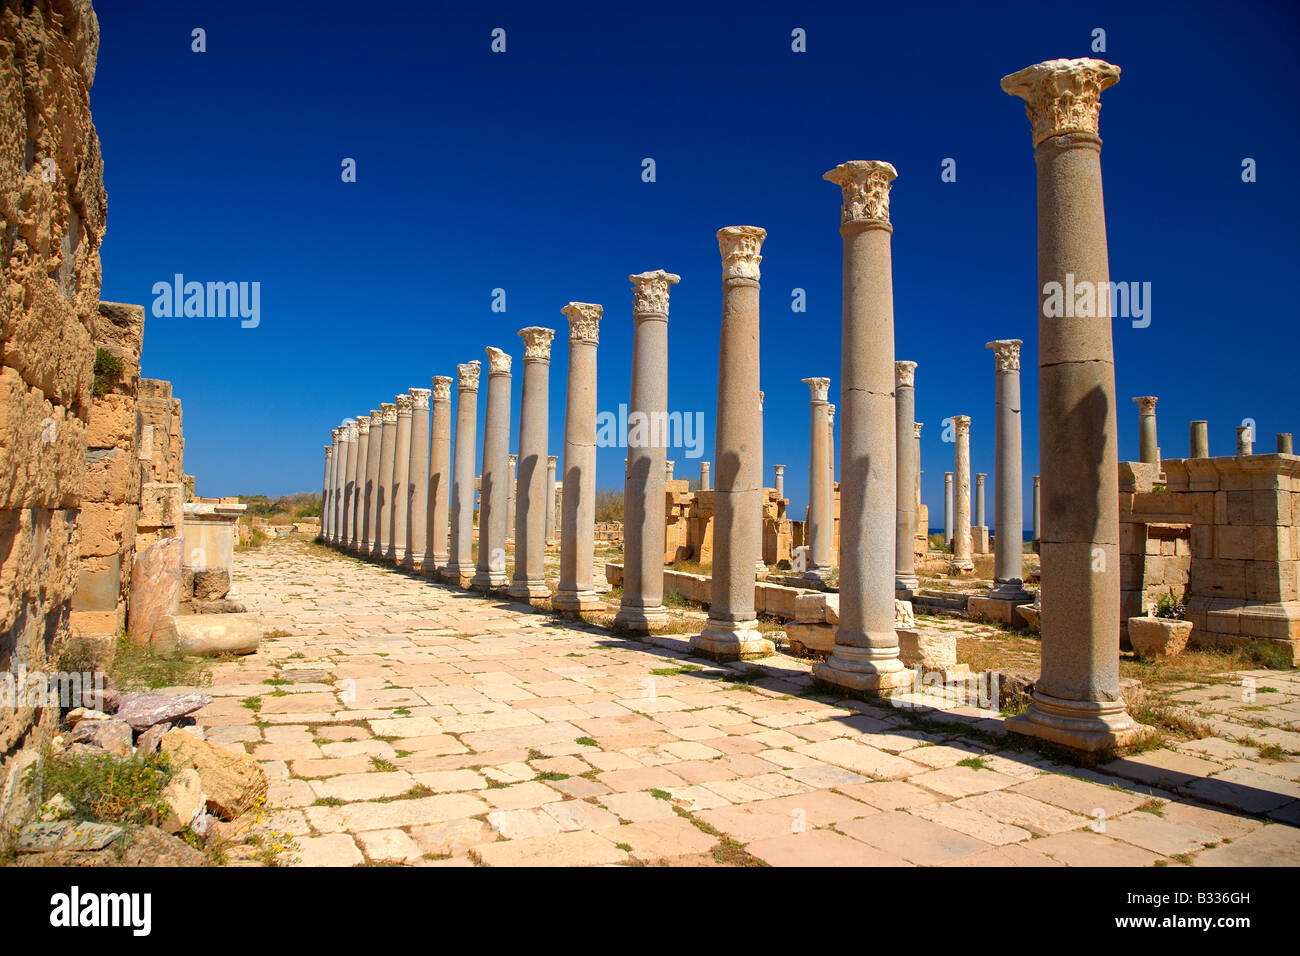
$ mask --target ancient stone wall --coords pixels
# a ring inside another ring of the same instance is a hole
[[[136,529],[137,549],[141,550],[157,541],[182,535],[183,505],[193,493],[193,479],[183,473],[184,440],[182,430],[182,410],[180,400],[172,396],[171,382],[153,379],[140,379],[137,408],[140,418],[139,461],[140,473],[140,506]]]
[[[692,491],[688,479],[673,479],[665,482],[665,517],[666,529],[664,564],[688,560],[711,565],[713,545],[712,531],[714,490]],[[773,565],[792,560],[792,522],[786,517],[785,510],[788,500],[777,497],[775,489],[764,489],[763,514],[763,557],[766,564]]]
[[[67,636],[71,600],[76,584],[79,551],[78,512],[86,485],[86,425],[92,406],[93,347],[101,282],[100,247],[107,213],[100,148],[88,105],[98,49],[99,26],[88,0],[11,0],[0,7],[0,222],[0,253],[4,282],[0,297],[0,619],[0,673],[53,671]],[[0,816],[4,813],[18,769],[55,726],[58,708],[0,708]]]

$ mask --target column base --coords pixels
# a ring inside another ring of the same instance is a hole
[[[761,580],[766,580],[770,572],[770,570],[764,561],[757,561],[755,568],[756,579]]]
[[[703,631],[691,638],[691,649],[704,656],[717,661],[742,660],[770,656],[775,653],[775,645],[771,640],[763,636],[755,620],[743,621],[722,621],[709,618]]]
[[[552,605],[555,610],[580,612],[603,609],[605,605],[603,601],[594,591],[588,590],[580,591],[559,591],[552,597]]]
[[[389,561],[394,564],[399,566],[403,564],[405,560],[405,549],[391,549],[387,557]]]
[[[622,606],[614,618],[614,625],[632,632],[647,633],[653,628],[660,627],[668,623],[668,614],[663,605],[651,608]]]
[[[488,591],[505,587],[508,581],[504,572],[483,571],[479,570],[475,572],[471,580],[470,586],[477,590]]]
[[[975,567],[973,562],[968,558],[955,558],[949,563],[947,571],[951,575],[963,575],[972,573]]]
[[[510,597],[530,602],[542,599],[549,599],[551,595],[550,589],[543,583],[522,581],[524,582],[512,582],[507,589],[507,593]]]
[[[455,566],[444,566],[435,570],[431,569],[428,573],[441,579],[467,589],[471,587],[473,576],[467,571],[463,571]]]
[[[898,690],[910,688],[914,685],[916,675],[912,670],[905,668],[898,656],[881,659],[872,657],[874,651],[870,648],[850,646],[836,643],[828,660],[814,665],[812,672],[813,678],[858,694],[871,695],[883,695]]]
[[[1046,740],[1072,750],[1093,754],[1131,745],[1143,738],[1151,729],[1137,723],[1128,713],[1124,701],[1076,701],[1054,697],[1035,689],[1033,699],[1025,713],[1006,720],[1006,727],[1013,732]]]
[[[419,563],[419,569],[421,574],[428,576],[440,576],[442,571],[448,565],[449,555],[434,555],[426,552]]]

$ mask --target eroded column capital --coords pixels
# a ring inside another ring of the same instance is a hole
[[[509,467],[514,468],[517,462],[518,456],[517,454],[508,454],[507,459]]]
[[[381,403],[381,424],[396,424],[398,409],[396,403]]]
[[[343,440],[346,442],[356,442],[358,434],[358,423],[354,420],[349,419],[345,427]]]
[[[413,408],[420,410],[428,409],[431,393],[431,389],[417,388],[413,387],[408,390],[413,400]]]
[[[570,329],[569,342],[581,342],[596,345],[599,340],[599,324],[603,314],[603,306],[594,303],[570,302],[560,310],[568,317]]]
[[[826,402],[828,397],[828,393],[830,382],[830,378],[820,377],[813,377],[800,380],[809,386],[811,395],[811,402]]]
[[[1154,414],[1156,404],[1158,400],[1158,396],[1141,396],[1135,397],[1131,400],[1139,405],[1140,413],[1144,415]]]
[[[383,419],[383,412],[379,409],[372,409],[370,413],[369,419],[371,426],[382,425]]]
[[[414,402],[413,397],[409,394],[400,394],[395,397],[395,403],[397,415],[401,417],[408,417],[411,415]]]
[[[552,455],[547,457],[548,467],[553,467],[557,465],[558,460],[558,456]]]
[[[1023,343],[1022,340],[1013,339],[997,340],[986,343],[986,348],[995,350],[995,368],[997,372],[1018,372],[1020,368],[1020,350]]]
[[[895,376],[895,387],[914,387],[915,377],[915,371],[917,367],[917,363],[912,361],[896,361],[894,364]]]
[[[842,225],[860,222],[890,223],[889,200],[891,184],[897,177],[897,170],[888,162],[855,160],[841,164],[823,175],[824,179],[842,186]]]
[[[958,436],[968,435],[971,422],[971,417],[964,415],[956,415],[951,418],[955,431]]]
[[[681,281],[679,276],[661,269],[628,276],[633,285],[634,299],[633,315],[668,315],[670,286]]]
[[[479,360],[473,360],[467,363],[457,365],[458,390],[477,390],[479,383],[481,364]],[[434,382],[435,386],[439,379],[435,378]]]
[[[449,401],[453,378],[449,376],[433,376],[432,381],[431,402]],[[474,380],[477,385],[477,373]]]
[[[364,416],[357,419],[357,427],[359,435],[366,435],[369,433],[371,422],[370,416]]]
[[[776,464],[773,466],[776,475],[783,475],[786,466],[782,464]]]
[[[334,443],[336,444],[340,442],[343,429],[342,425],[341,427],[336,427],[331,430],[331,435]]]
[[[333,450],[334,446],[332,444],[328,444],[324,446],[327,460],[332,458]]]
[[[488,356],[489,365],[488,370],[490,376],[495,375],[510,374],[512,357],[505,351],[495,347],[486,347],[485,351]]]
[[[551,344],[554,337],[554,330],[541,327],[528,327],[520,330],[518,334],[524,341],[524,361],[550,361]]]
[[[761,278],[760,265],[762,260],[761,251],[762,244],[767,234],[764,228],[753,226],[728,226],[719,230],[717,236],[722,262],[724,279],[739,278],[757,280]]]
[[[1006,93],[1025,99],[1035,147],[1050,137],[1072,133],[1099,134],[1100,93],[1120,81],[1120,68],[1102,60],[1090,58],[1048,60],[1031,66],[1002,78],[1000,86]]]

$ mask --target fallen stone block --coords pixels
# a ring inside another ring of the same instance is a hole
[[[196,816],[204,811],[206,804],[199,774],[194,768],[186,768],[174,774],[163,791],[162,798],[168,807],[168,812],[161,825],[164,832],[175,834],[191,824]]]
[[[220,819],[232,820],[253,809],[267,796],[268,782],[264,771],[251,756],[232,752],[204,741],[176,727],[163,735],[159,749],[177,769],[192,768],[198,773],[207,809]]]
[[[16,848],[21,853],[32,853],[62,850],[101,850],[120,837],[123,832],[123,827],[83,821],[65,820],[67,821],[30,823],[20,829],[16,842]]]
[[[125,757],[133,755],[134,750],[132,741],[133,733],[129,724],[120,720],[111,718],[102,720],[83,720],[74,727],[68,739],[73,744],[88,744],[110,753]]]
[[[811,623],[792,623],[785,626],[786,637],[794,650],[805,652],[830,653],[833,648],[836,629],[835,625]]]
[[[955,671],[957,664],[955,634],[931,630],[895,628],[899,639],[900,657],[903,664],[910,667],[920,664],[924,669],[933,670]]]
[[[136,732],[144,731],[157,724],[174,721],[178,718],[191,714],[212,702],[212,697],[198,693],[176,696],[163,695],[143,692],[134,692],[121,695],[115,717],[125,722]]]
[[[199,656],[219,656],[225,654],[247,654],[256,652],[262,637],[262,628],[258,617],[253,614],[193,614],[189,615],[166,615],[159,620],[152,637],[152,646],[157,653]]]
[[[141,646],[148,644],[159,620],[166,615],[175,615],[179,608],[182,578],[182,556],[183,538],[173,537],[150,545],[135,555],[132,568],[128,629],[132,642]]]

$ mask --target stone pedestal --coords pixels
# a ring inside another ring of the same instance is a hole
[[[476,360],[458,365],[457,402],[450,517],[450,548],[447,563],[440,568],[442,576],[463,586],[469,585],[473,575],[473,543],[477,398],[480,374],[480,362]],[[434,412],[438,409],[437,389],[435,380]]]
[[[506,565],[506,522],[508,491],[508,455],[510,425],[511,356],[499,349],[488,346],[489,371],[484,422],[483,457],[480,481],[478,551],[472,587],[484,591],[505,586],[507,582]]]
[[[1139,396],[1131,400],[1139,406],[1139,460],[1144,463],[1155,464],[1159,463],[1155,409],[1158,400],[1156,396]]]
[[[601,608],[604,604],[593,588],[593,567],[596,478],[597,355],[602,308],[599,304],[571,302],[562,310],[568,318],[570,330],[565,423],[563,495],[561,521],[560,581],[552,603],[556,610],[583,611]]]
[[[1027,712],[1006,722],[1010,729],[1082,751],[1101,751],[1132,742],[1140,732],[1120,696],[1117,636],[1120,624],[1119,499],[1115,386],[1110,308],[1094,308],[1094,315],[1065,318],[1061,291],[1067,286],[1108,290],[1109,284],[1097,121],[1100,92],[1118,81],[1119,69],[1095,58],[1043,62],[1002,79],[1002,89],[1028,101],[1037,169],[1039,332],[1039,444],[1043,475],[1041,671]]]
[[[555,330],[529,326],[518,333],[524,342],[519,440],[518,478],[516,486],[516,512],[514,569],[508,593],[518,599],[534,601],[551,597],[544,576],[544,559],[547,533],[548,501],[553,500],[553,479],[548,482],[548,408],[550,349]]]
[[[393,519],[393,536],[385,557],[396,564],[404,564],[408,551],[409,512],[411,501],[410,473],[411,433],[413,399],[410,393],[396,396],[397,416],[394,456],[394,475],[392,487]]]
[[[891,544],[895,528],[896,497],[894,379],[894,336],[889,188],[897,173],[889,163],[854,161],[839,166],[823,177],[842,187],[843,311],[841,394],[841,488],[840,613],[831,657],[813,667],[814,678],[856,693],[877,694],[912,685],[914,674],[902,665],[894,622],[895,554]]]
[[[668,620],[663,604],[663,563],[666,539],[664,481],[667,436],[663,433],[667,412],[667,325],[670,286],[680,281],[680,276],[660,270],[629,276],[634,292],[634,332],[624,510],[624,592],[615,624],[630,631],[645,632]]]
[[[834,528],[833,501],[830,459],[830,429],[828,423],[828,392],[830,380],[824,377],[813,377],[801,380],[810,388],[810,482],[808,519],[807,523],[808,563],[804,576],[813,580],[820,586],[825,584],[831,572]]]
[[[995,544],[994,585],[988,597],[1009,603],[1006,613],[1008,622],[1015,616],[1015,606],[1032,602],[1033,596],[1023,587],[1023,512],[1021,408],[1020,395],[1020,339],[990,341],[986,346],[995,352],[995,502],[998,520]]]
[[[419,567],[425,559],[428,538],[430,425],[430,389],[410,388],[412,403],[408,477],[410,489],[408,528],[404,543],[405,552],[403,566],[413,569]]]
[[[973,571],[971,528],[970,448],[970,417],[959,415],[952,418],[955,432],[954,457],[955,483],[953,516],[953,558],[949,566],[949,573],[965,574]]]
[[[429,465],[427,504],[427,530],[421,567],[422,573],[435,573],[448,564],[449,556],[449,517],[453,480],[452,471],[451,388],[453,380],[448,376],[434,376],[432,380]],[[477,398],[477,371],[475,371],[473,389],[458,394],[458,404],[467,397],[470,404],[468,436],[469,472],[469,515],[472,519],[473,495],[472,485],[476,402]],[[457,432],[458,439],[460,424],[458,417]]]
[[[915,572],[913,541],[916,525],[916,476],[915,395],[914,388],[917,363],[909,361],[895,361],[894,366],[896,465],[895,581],[895,588],[908,601],[919,582]]]
[[[723,267],[722,312],[719,365],[715,460],[719,466],[714,494],[712,595],[706,627],[690,641],[693,649],[711,658],[727,660],[772,655],[775,645],[760,632],[756,616],[754,562],[762,547],[762,422],[759,386],[759,309],[761,246],[767,231],[754,226],[733,226],[720,229],[718,238]]]

